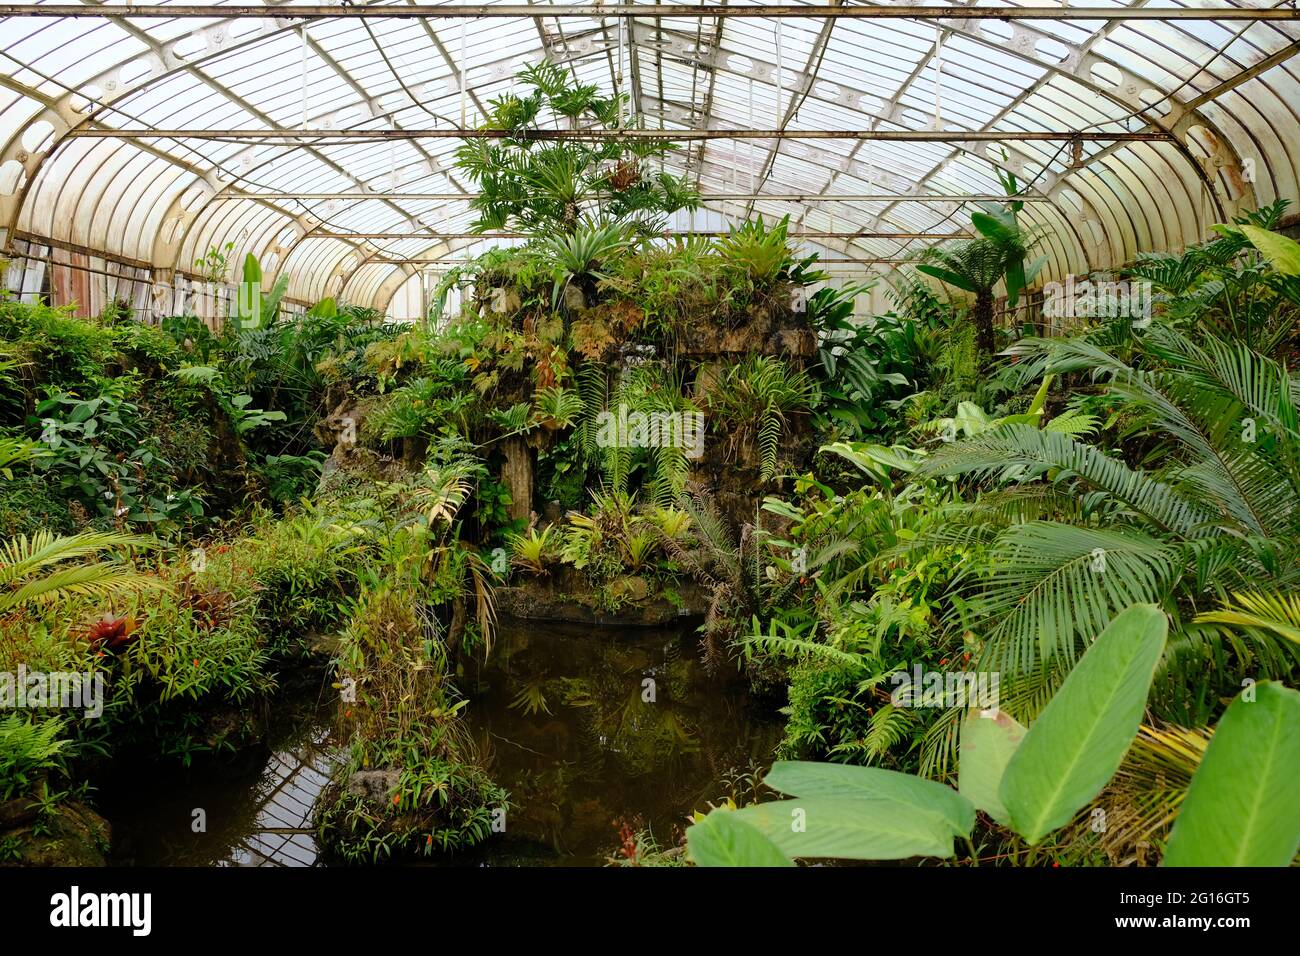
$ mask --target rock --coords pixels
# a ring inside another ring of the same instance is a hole
[[[583,574],[570,567],[560,564],[550,575],[533,578],[520,578],[514,586],[497,588],[496,605],[499,614],[515,619],[565,622],[615,627],[664,627],[704,615],[710,603],[710,593],[694,582],[684,581],[676,588],[678,599],[675,603],[662,595],[649,595],[649,583],[643,577],[631,576],[618,579],[613,585],[626,589],[628,597],[616,610],[610,611],[598,606],[597,597]]]
[[[111,827],[105,819],[80,803],[72,801],[60,804],[37,834],[36,820],[14,829],[0,830],[0,841],[13,853],[0,859],[0,865],[11,865],[45,867],[101,867],[107,865],[106,855],[111,845]]]
[[[571,312],[579,311],[587,307],[586,297],[581,289],[575,283],[571,282],[564,287],[563,300],[566,308]]]
[[[40,806],[29,797],[20,797],[0,803],[0,832],[20,827],[33,822],[37,817]]]
[[[348,778],[345,785],[347,792],[370,802],[387,805],[400,783],[400,770],[389,770],[375,770],[357,771]]]
[[[356,485],[370,485],[394,482],[409,478],[415,470],[402,462],[367,448],[339,444],[323,464],[321,475],[316,492],[318,496],[327,496]]]
[[[643,577],[637,576],[627,576],[614,580],[610,585],[611,592],[624,601],[635,603],[643,602],[649,595],[649,585]]]

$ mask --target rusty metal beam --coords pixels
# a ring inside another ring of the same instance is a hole
[[[692,4],[552,5],[539,12],[538,5],[504,4],[427,4],[342,6],[318,5],[152,5],[0,4],[0,17],[83,18],[349,19],[478,18],[511,19],[543,17],[597,19],[656,17],[714,19],[737,18],[826,19],[892,19],[1152,21],[1192,20],[1253,21],[1300,19],[1300,10],[1286,8],[1198,7],[1149,8],[1119,7],[998,6],[970,7],[927,5],[738,5]]]
[[[436,265],[463,266],[468,261],[464,258],[440,258],[373,257],[363,260],[363,264],[396,265]],[[906,264],[915,262],[915,259],[895,257],[848,257],[850,258],[838,257],[834,258],[818,258],[816,266],[825,266],[865,264]]]
[[[486,240],[491,239],[527,239],[536,237],[525,233],[511,232],[476,233],[472,232],[418,232],[414,233],[386,232],[358,233],[315,230],[306,233],[306,238],[327,238],[347,240],[401,240],[408,239],[431,240],[464,239]],[[792,239],[808,238],[913,239],[941,240],[967,238],[972,234],[965,232],[847,232],[799,231],[786,234]],[[695,236],[718,237],[731,235],[727,230],[688,230],[668,230],[654,235],[659,236]]]
[[[770,193],[739,192],[735,193],[705,193],[700,195],[701,202],[771,201],[782,202],[909,202],[929,203],[1008,202],[1008,197],[1003,194],[964,194],[948,195],[940,194],[908,195],[885,193],[842,193],[838,194],[800,193]],[[306,192],[274,192],[238,191],[217,197],[212,201],[228,201],[252,199],[317,201],[346,200],[454,201],[470,201],[478,197],[477,193],[423,192],[370,192],[344,191],[332,193]],[[1029,203],[1042,203],[1051,201],[1048,197],[1028,195],[1013,197],[1018,201]],[[598,193],[594,198],[606,198]]]
[[[612,141],[648,140],[653,141],[736,140],[818,140],[823,139],[904,142],[964,143],[969,142],[1171,142],[1174,138],[1168,132],[1154,131],[1105,133],[1092,131],[1027,131],[865,130],[849,129],[827,130],[730,130],[708,129],[665,130],[649,129],[553,129],[519,130],[458,128],[436,129],[292,129],[288,130],[138,129],[83,128],[70,131],[67,138],[128,139],[182,139],[267,142],[373,140],[446,139],[490,139]]]

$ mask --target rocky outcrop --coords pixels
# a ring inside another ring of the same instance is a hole
[[[101,867],[107,865],[106,855],[111,843],[111,827],[105,819],[79,802],[69,801],[47,810],[28,797],[0,803],[0,865],[47,867]]]
[[[615,579],[605,587],[605,602],[582,573],[570,567],[561,565],[544,575],[519,577],[512,586],[498,587],[495,596],[497,613],[516,619],[576,623],[613,627],[663,627],[703,615],[709,606],[709,592],[693,582],[683,582],[674,589],[675,601],[662,592],[653,593],[650,583],[644,577],[629,575]],[[613,609],[607,606],[610,600],[614,603]]]

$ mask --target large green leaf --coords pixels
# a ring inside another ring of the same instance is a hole
[[[960,740],[958,791],[975,806],[1003,825],[1009,825],[1010,818],[1000,796],[1000,786],[1006,767],[1026,733],[1026,728],[1008,715],[999,711],[988,717],[976,715],[968,716],[962,724]]]
[[[968,836],[974,824],[974,808],[970,802],[951,788],[935,781],[880,768],[800,761],[777,761],[763,780],[766,785],[789,795],[800,797],[847,797],[875,801],[892,801],[931,815],[942,821],[958,835]]]
[[[845,797],[801,797],[752,805],[734,812],[740,819],[755,826],[787,855],[802,858],[840,858],[874,860],[905,859],[918,856],[952,857],[954,834],[949,822],[930,811],[892,800]]]
[[[756,827],[738,817],[737,813],[724,809],[713,811],[687,830],[687,839],[690,857],[696,865],[704,867],[793,867],[793,862],[767,837]]]
[[[245,258],[244,265],[241,276],[241,281],[246,283],[258,285],[259,289],[263,278],[263,275],[259,260],[253,253],[248,253]]]
[[[263,313],[266,317],[268,323],[274,321],[278,313],[281,301],[288,290],[289,278],[288,274],[282,274],[276,280],[270,293],[264,296]]]
[[[1164,866],[1289,866],[1300,849],[1300,693],[1268,681],[1256,685],[1254,702],[1239,696],[1224,713],[1194,776],[1172,832],[1163,861]]]
[[[1255,226],[1243,225],[1238,227],[1246,237],[1264,256],[1280,274],[1292,276],[1300,276],[1300,243],[1272,231]]]
[[[1008,210],[998,209],[989,206],[982,212],[972,212],[971,217],[972,224],[981,235],[1008,244],[1018,242],[1020,237],[1020,231],[1015,215]]]
[[[1014,829],[1032,846],[1068,821],[1106,785],[1118,767],[1138,730],[1147,695],[1166,640],[1167,619],[1155,605],[1141,604],[1130,607],[1115,617],[1078,662],[1026,735],[1008,764],[999,790]]]
[[[915,267],[920,271],[930,276],[966,292],[974,292],[978,291],[976,287],[964,277],[950,270],[930,264],[919,264]]]

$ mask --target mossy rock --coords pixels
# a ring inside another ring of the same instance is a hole
[[[582,573],[565,564],[552,569],[551,573],[534,577],[521,575],[508,587],[499,587],[496,592],[497,610],[502,615],[520,620],[551,621],[617,627],[662,627],[677,624],[683,619],[702,616],[708,608],[710,594],[694,582],[684,582],[675,589],[674,600],[655,590],[645,578],[631,575],[617,578],[605,586],[605,596],[616,598],[617,608],[609,609],[602,600],[602,596]]]
[[[100,867],[108,865],[106,857],[111,844],[111,827],[105,819],[81,803],[73,801],[59,805],[42,824],[38,818],[18,827],[0,833],[0,865],[47,867]]]

